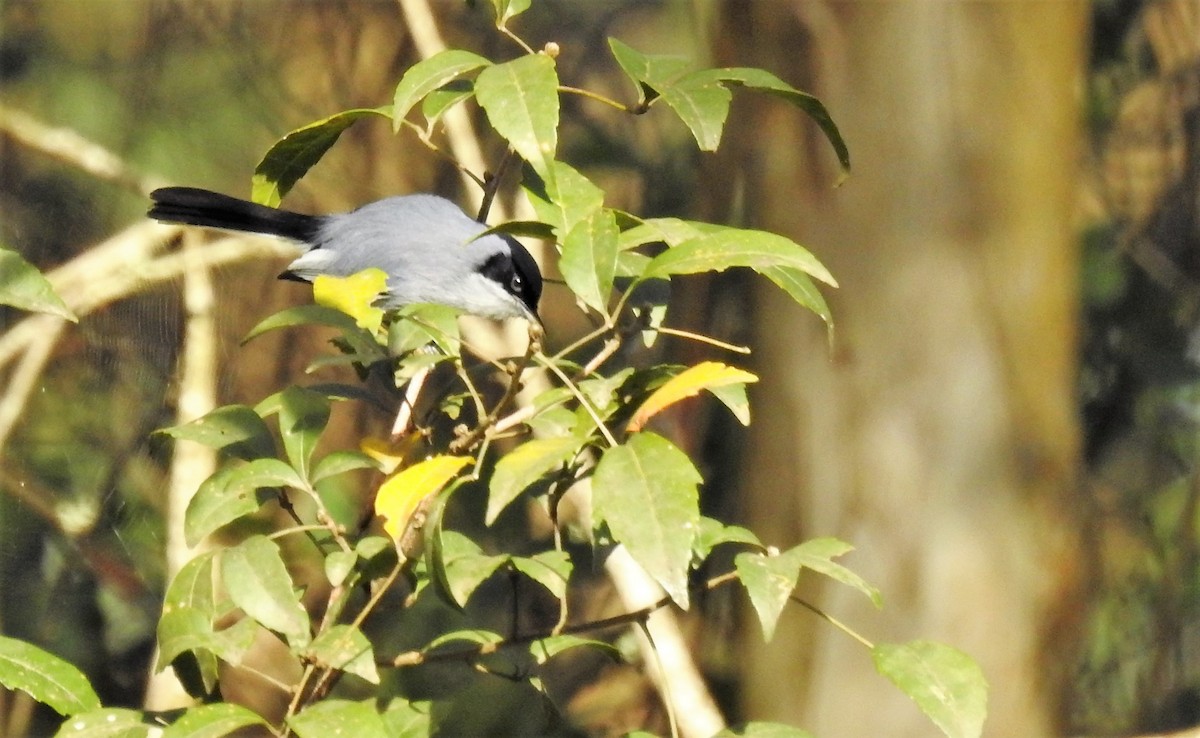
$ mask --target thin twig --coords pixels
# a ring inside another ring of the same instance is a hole
[[[869,640],[836,618],[810,603],[793,594],[789,599],[804,607],[856,640],[869,649],[874,649],[874,644]]]
[[[624,112],[636,113],[637,109],[628,106],[624,104],[593,91],[570,86],[560,85],[558,91],[588,98],[612,107]]]
[[[571,379],[551,360],[543,354],[539,352],[535,357],[537,361],[557,376],[564,385],[574,396],[592,419],[611,448],[619,445],[596,410]]]

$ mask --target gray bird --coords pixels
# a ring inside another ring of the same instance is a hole
[[[538,323],[537,308],[542,289],[542,277],[535,261],[523,246],[507,234],[480,235],[488,227],[470,218],[450,200],[426,193],[385,198],[345,213],[316,216],[270,207],[199,188],[170,187],[153,190],[149,217],[160,221],[271,235],[298,243],[305,250],[279,278],[307,282],[319,275],[344,277],[374,266],[387,274],[386,292],[375,304],[387,310],[414,303],[434,303],[454,307],[476,315],[496,319],[519,317]]]

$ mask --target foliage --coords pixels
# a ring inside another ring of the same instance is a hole
[[[521,725],[523,732],[549,733],[559,720],[546,685],[547,663],[568,651],[591,650],[612,657],[611,644],[579,635],[615,625],[640,625],[658,607],[688,608],[697,593],[737,581],[744,587],[768,640],[786,604],[799,601],[793,591],[804,570],[828,577],[881,603],[880,592],[834,560],[851,549],[837,539],[815,539],[781,552],[762,544],[752,532],[700,515],[701,474],[683,449],[648,428],[666,408],[706,391],[728,407],[743,424],[751,419],[745,387],[758,377],[726,362],[611,368],[608,360],[633,337],[662,333],[668,306],[640,286],[700,272],[747,268],[764,276],[831,325],[831,316],[816,283],[837,284],[811,252],[781,235],[677,218],[644,218],[604,206],[604,192],[577,168],[557,158],[560,95],[577,94],[635,116],[663,103],[687,126],[702,151],[717,149],[734,87],[767,93],[809,115],[825,134],[844,168],[850,165],[846,146],[823,104],[761,69],[694,69],[677,57],[646,55],[612,38],[612,56],[638,93],[631,105],[561,84],[553,45],[535,53],[507,27],[530,3],[493,0],[497,28],[526,52],[500,63],[463,50],[448,50],[416,64],[399,80],[391,106],[343,111],[292,132],[270,149],[254,172],[253,193],[258,201],[276,205],[352,124],[383,117],[437,149],[434,136],[447,109],[473,101],[511,151],[502,167],[518,160],[526,165],[522,185],[537,220],[498,228],[553,237],[563,278],[595,330],[552,355],[542,351],[539,325],[531,327],[529,349],[497,370],[505,386],[497,400],[480,388],[479,370],[450,310],[422,305],[387,316],[371,304],[384,285],[379,270],[314,284],[315,305],[294,308],[264,319],[249,336],[287,328],[321,326],[335,330],[334,354],[313,359],[312,368],[349,363],[365,378],[386,375],[394,388],[439,367],[456,381],[391,439],[364,439],[359,449],[325,450],[321,443],[335,404],[363,397],[364,388],[333,385],[285,388],[254,406],[227,406],[162,434],[221,450],[226,463],[197,490],[186,512],[185,533],[190,545],[221,531],[236,541],[201,554],[184,566],[167,590],[159,628],[160,668],[172,667],[201,704],[172,717],[167,735],[219,735],[269,719],[218,699],[222,663],[240,668],[254,639],[267,633],[285,647],[299,680],[277,684],[291,699],[276,734],[431,735]],[[971,659],[950,647],[924,642],[874,645],[846,629],[870,648],[880,672],[904,690],[947,736],[979,736],[985,712],[986,683]],[[146,733],[153,716],[104,708],[78,670],[19,641],[0,641],[0,681],[70,716],[62,732]],[[600,622],[572,621],[567,608],[577,571],[588,555],[600,559],[615,545],[622,545],[668,595],[653,608]],[[537,504],[553,524],[554,538],[539,550],[487,551],[481,537],[452,527],[450,512],[465,489],[486,494],[482,523],[494,527],[519,500]],[[479,602],[483,589],[527,582],[556,605],[558,619],[522,633]],[[366,469],[378,474],[374,508],[383,530],[342,520],[325,505],[323,482]],[[559,504],[567,489],[590,486],[591,520],[561,520]],[[303,544],[321,553],[323,582],[290,569],[288,551]],[[510,408],[522,382],[538,371],[557,381],[522,407]],[[706,580],[700,577],[715,549],[735,547],[734,568]],[[16,272],[37,298],[21,306],[54,311],[56,304],[24,266]],[[789,726],[752,723],[721,735],[807,735]],[[268,531],[263,509],[276,504],[295,524]],[[462,697],[478,706],[471,717],[446,707]],[[475,177],[491,198],[503,176]]]

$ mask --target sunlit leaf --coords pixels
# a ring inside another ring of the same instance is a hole
[[[175,439],[193,441],[212,448],[221,449],[234,456],[247,460],[275,456],[275,443],[269,429],[261,416],[252,409],[243,405],[230,405],[218,408],[195,420],[158,431]]]
[[[86,738],[149,738],[153,725],[144,721],[141,711],[122,708],[99,708],[76,714],[64,722],[54,738],[62,738],[68,736],[82,736]]]
[[[618,232],[613,214],[605,210],[598,210],[577,224],[561,237],[562,255],[559,265],[564,280],[579,299],[602,315],[607,314],[607,307],[616,272]]]
[[[70,663],[34,645],[17,639],[0,636],[0,683],[10,690],[18,690],[27,694],[34,700],[50,707],[61,715],[68,716],[100,708],[100,700],[82,672]]]
[[[663,100],[672,108],[693,134],[699,148],[703,151],[716,151],[720,142],[725,121],[727,117],[732,95],[719,81],[691,73],[673,83],[662,87],[659,91]]]
[[[728,84],[734,84],[770,94],[784,100],[805,112],[817,124],[831,144],[844,171],[850,170],[850,158],[848,148],[825,106],[815,97],[797,90],[766,70],[755,68],[723,68],[704,71],[698,74],[707,74]]]
[[[242,339],[243,344],[264,333],[282,328],[306,325],[316,325],[338,328],[344,331],[357,329],[357,324],[353,317],[337,309],[314,304],[291,307],[278,312],[262,320]]]
[[[78,322],[78,318],[70,311],[41,272],[16,252],[8,249],[0,249],[0,304],[8,305],[24,310],[53,314],[73,322]]]
[[[381,485],[375,503],[375,513],[385,518],[384,528],[394,539],[402,536],[410,518],[424,498],[438,492],[472,461],[470,457],[442,455],[424,460],[393,475]]]
[[[287,719],[287,726],[300,738],[329,738],[337,736],[352,736],[356,738],[392,738],[375,706],[374,698],[359,702],[328,698],[311,704],[303,710]]]
[[[428,95],[464,75],[491,64],[486,58],[464,50],[456,49],[446,49],[415,64],[405,72],[396,88],[392,107],[393,131],[399,131],[402,122],[412,107]]]
[[[233,703],[218,703],[190,707],[174,722],[162,730],[161,738],[221,738],[230,734],[239,729],[253,725],[267,726],[266,720],[247,708]]]
[[[252,179],[251,196],[253,201],[270,206],[277,206],[298,180],[305,175],[310,168],[317,163],[348,127],[364,117],[375,116],[391,118],[392,112],[390,106],[372,109],[354,109],[341,112],[290,132],[271,147],[257,166]]]
[[[746,590],[759,619],[765,641],[771,640],[779,618],[795,587],[802,566],[792,550],[783,554],[771,555],[755,552],[740,553],[735,558],[735,566],[739,579]]]
[[[948,645],[925,641],[914,641],[904,644],[878,644],[871,651],[877,670],[893,682],[918,705],[923,712],[950,738],[978,738],[982,733],[987,711],[987,682],[978,665],[966,654]]]
[[[442,118],[451,107],[474,96],[474,87],[472,81],[461,79],[452,81],[441,88],[431,92],[424,97],[421,106],[421,112],[426,120],[426,131],[431,130],[438,120]]]
[[[477,99],[495,130],[544,179],[552,180],[551,163],[555,157],[559,116],[558,79],[553,59],[543,53],[519,57],[509,62],[487,67],[477,77],[475,86]]]
[[[262,458],[243,464],[224,467],[204,481],[191,499],[185,512],[185,537],[189,546],[193,546],[206,536],[223,526],[255,511],[272,496],[264,490],[280,487],[305,488],[305,483],[289,465],[275,458]]]
[[[751,420],[749,400],[747,396],[747,390],[745,384],[732,384],[708,388],[709,392],[728,408],[737,420],[743,425],[749,425]]]
[[[785,267],[797,269],[836,288],[837,283],[825,267],[803,247],[782,236],[764,231],[725,228],[683,242],[655,257],[647,267],[644,278],[665,277],[675,274],[687,274],[738,267],[748,267],[759,271],[773,267]]]
[[[371,267],[347,277],[338,277],[326,275],[318,275],[312,280],[314,300],[318,305],[336,309],[354,318],[357,326],[373,334],[379,332],[385,311],[373,305],[374,301],[386,290],[387,274],[379,268]]]
[[[326,576],[331,585],[336,587],[343,585],[359,559],[355,551],[345,551],[339,550],[326,555],[324,562],[324,568]]]
[[[789,554],[795,556],[802,566],[822,574],[861,592],[869,598],[876,607],[882,607],[882,596],[878,589],[869,584],[858,575],[840,564],[831,560],[853,550],[852,546],[835,538],[826,537],[809,540],[790,550]]]
[[[580,440],[570,437],[552,437],[529,440],[502,456],[496,464],[489,486],[489,494],[485,523],[490,526],[518,495],[547,473],[561,466],[572,458],[580,445]]]
[[[700,520],[699,531],[694,547],[698,557],[702,559],[707,557],[713,549],[722,544],[739,544],[761,549],[762,545],[756,535],[751,531],[743,527],[734,525],[729,525],[703,515]]]
[[[490,0],[495,11],[498,27],[504,28],[508,21],[529,9],[532,0]]]
[[[215,551],[205,551],[186,562],[172,580],[163,598],[163,608],[164,612],[181,607],[190,607],[210,616],[215,615],[215,607],[213,568]]]
[[[288,387],[280,393],[279,426],[286,454],[294,469],[298,471],[301,478],[307,478],[311,456],[329,419],[330,413],[330,402],[323,394],[309,389],[293,385]]]
[[[831,312],[824,298],[810,277],[800,269],[777,266],[760,269],[759,273],[766,277],[782,289],[800,305],[812,311],[824,321],[832,334],[833,321]]]
[[[251,537],[237,545],[224,550],[221,557],[222,580],[231,600],[251,618],[268,629],[284,635],[292,646],[307,646],[311,637],[307,612],[297,598],[292,580],[283,561],[279,548],[272,540],[260,535]]]
[[[665,439],[652,433],[644,432],[633,436],[623,445],[606,450],[597,465],[593,479],[593,502],[597,518],[606,523],[614,539],[624,544],[633,558],[656,580],[680,607],[686,608],[689,600],[687,581],[692,546],[699,524],[698,495],[697,486],[702,480],[688,456]]]
[[[379,684],[380,678],[375,663],[372,645],[365,635],[357,628],[347,624],[336,624],[321,631],[305,651],[306,656],[318,665],[351,673],[373,684]]]
[[[360,449],[362,453],[374,461],[375,465],[386,475],[394,473],[405,460],[408,454],[413,450],[414,442],[408,438],[395,443],[389,439],[367,436],[360,441]]]
[[[401,308],[396,314],[398,319],[393,321],[389,327],[388,346],[393,355],[402,355],[409,352],[423,349],[432,343],[444,357],[458,356],[461,351],[461,340],[458,319],[462,313],[457,309],[442,305],[426,304],[413,304]]]
[[[758,378],[750,372],[713,361],[705,361],[690,367],[666,382],[644,401],[627,424],[627,432],[635,432],[641,429],[649,419],[667,407],[682,400],[697,395],[700,391],[732,385],[743,385],[747,383],[756,382]]]
[[[608,42],[615,59],[621,68],[637,87],[639,95],[639,104],[646,105],[658,96],[660,87],[666,85],[686,72],[691,65],[688,59],[680,56],[656,55],[643,54],[615,38],[609,37]]]

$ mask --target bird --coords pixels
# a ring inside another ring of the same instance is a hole
[[[375,266],[387,275],[385,291],[374,304],[388,311],[416,303],[435,303],[491,319],[523,318],[539,326],[538,305],[542,290],[542,275],[533,257],[518,241],[504,233],[484,233],[489,227],[471,218],[450,200],[433,194],[414,194],[386,197],[341,214],[311,215],[260,204],[205,189],[175,186],[153,190],[148,217],[163,222],[270,235],[294,242],[304,250],[278,278],[310,283],[316,276],[346,277]]]

